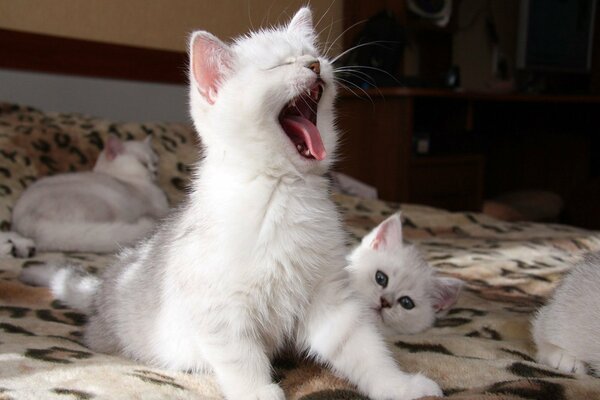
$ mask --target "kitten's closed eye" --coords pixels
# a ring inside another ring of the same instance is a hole
[[[383,272],[378,270],[375,275],[375,277],[376,283],[384,288],[386,288],[388,283],[388,276],[384,273]]]
[[[288,62],[289,61],[285,61],[283,62],[266,68],[264,69],[268,71],[271,70],[284,66],[289,65],[294,63],[294,61]]]
[[[413,301],[410,297],[406,296],[403,296],[398,299],[398,303],[405,309],[410,310],[414,308],[415,306],[414,302]]]
[[[279,63],[268,68],[267,69],[267,70],[271,70],[276,68],[284,66],[289,65],[296,63],[297,59],[296,57],[289,57],[283,60]]]

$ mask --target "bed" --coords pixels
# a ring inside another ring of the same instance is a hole
[[[403,212],[405,240],[418,246],[432,265],[443,274],[464,279],[467,285],[455,307],[429,330],[418,335],[400,335],[389,338],[389,345],[402,368],[410,372],[423,372],[441,385],[446,396],[453,399],[600,399],[600,379],[592,375],[580,377],[559,372],[534,362],[535,351],[529,332],[529,317],[552,291],[571,264],[588,251],[600,249],[600,233],[561,225],[502,222],[478,213],[454,213],[419,205],[370,200],[334,193],[333,198],[342,213],[351,247],[373,227],[399,208]],[[55,301],[47,290],[23,285],[17,279],[19,272],[28,266],[64,260],[82,265],[91,272],[98,273],[111,262],[111,256],[80,253],[42,253],[26,259],[0,258],[0,399],[103,399],[108,398],[221,399],[220,391],[211,376],[155,369],[120,357],[94,353],[80,343],[86,316]],[[1,98],[0,107],[0,229],[9,229],[11,207],[25,187],[39,177],[59,172],[90,169],[108,134],[128,139],[153,135],[153,145],[160,157],[159,182],[174,207],[184,198],[192,166],[198,156],[199,143],[187,123],[147,122],[121,122],[70,112],[49,112]],[[280,382],[289,399],[363,399],[352,386],[310,361],[290,355],[281,357],[274,362],[274,379]]]

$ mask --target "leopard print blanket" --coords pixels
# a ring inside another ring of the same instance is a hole
[[[419,247],[433,266],[442,273],[461,278],[468,283],[456,306],[432,328],[422,334],[391,337],[388,343],[403,370],[423,373],[440,383],[447,397],[453,399],[600,399],[600,379],[593,376],[576,376],[562,373],[534,362],[535,351],[529,332],[530,315],[551,292],[571,263],[587,251],[600,249],[600,233],[558,225],[501,222],[477,213],[452,213],[428,207],[361,199],[337,194],[334,198],[343,214],[352,244],[387,216],[401,208],[404,216],[405,238]],[[80,343],[85,316],[54,301],[47,290],[23,285],[16,278],[22,268],[49,261],[66,260],[84,265],[91,272],[99,271],[111,262],[111,255],[45,253],[26,259],[0,258],[0,399],[219,399],[223,397],[211,376],[160,370],[116,356],[94,353]],[[173,206],[182,200],[199,149],[193,131],[185,125],[158,123],[145,124],[117,123],[75,114],[44,113],[31,108],[0,102],[0,223],[3,230],[9,228],[11,206],[25,187],[39,177],[57,172],[90,169],[108,134],[140,139],[149,134],[154,134],[153,144],[160,157],[160,182]],[[289,356],[274,361],[274,377],[284,389],[289,399],[365,399],[352,386],[311,361]]]

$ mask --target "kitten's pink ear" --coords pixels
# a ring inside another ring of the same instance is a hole
[[[375,237],[371,243],[371,248],[375,250],[386,249],[394,247],[402,247],[402,224],[400,216],[400,213],[396,213],[380,224],[376,229]]]
[[[219,88],[231,66],[233,56],[229,47],[212,34],[204,31],[198,31],[193,33],[190,43],[191,80],[201,95],[206,99],[209,104],[214,104],[218,94]]]
[[[118,155],[124,153],[124,145],[122,141],[116,136],[111,134],[108,137],[105,148],[105,154],[106,158],[110,161],[114,160]]]
[[[434,277],[434,291],[433,295],[434,301],[434,308],[437,313],[442,312],[447,310],[455,304],[463,286],[464,286],[464,282],[459,279],[447,277]]]
[[[297,33],[301,35],[309,38],[314,39],[315,35],[312,18],[312,14],[311,10],[307,7],[303,7],[296,13],[290,22],[288,26],[288,31]]]

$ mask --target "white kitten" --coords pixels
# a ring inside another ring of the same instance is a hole
[[[349,262],[347,268],[351,275],[353,285],[374,312],[381,327],[387,335],[416,333],[431,327],[435,320],[436,315],[448,310],[456,301],[464,282],[455,278],[436,276],[434,270],[415,247],[403,243],[402,226],[400,214],[393,214],[364,237],[360,245],[354,249],[348,258]]]
[[[600,310],[598,306],[600,302],[600,252],[586,255],[582,262],[575,266],[556,290],[549,302],[537,312],[532,322],[532,331],[534,340],[537,346],[537,360],[567,373],[585,374],[587,370],[585,363],[589,365],[596,373],[600,372]]]
[[[125,251],[104,276],[97,291],[85,335],[86,343],[96,351],[117,352],[154,365],[180,370],[213,371],[227,399],[280,400],[285,397],[281,388],[272,381],[270,358],[289,346],[328,366],[373,399],[411,399],[427,395],[442,395],[438,385],[421,375],[407,375],[398,369],[364,304],[357,299],[344,268],[345,238],[338,213],[328,194],[328,180],[323,175],[331,164],[336,144],[333,109],[335,85],[331,64],[317,52],[310,10],[302,8],[285,28],[250,33],[229,46],[207,32],[195,32],[191,39],[191,114],[206,150],[188,202],[155,235],[134,249]],[[52,279],[55,294],[63,290],[76,275]],[[84,298],[68,295],[62,298],[72,305]]]
[[[155,225],[157,219],[163,217],[169,209],[165,193],[155,184],[157,157],[150,145],[150,136],[144,141],[123,141],[112,135],[108,138],[105,149],[101,152],[92,172],[81,172],[60,174],[40,179],[26,189],[15,205],[12,215],[12,229],[21,235],[33,240],[38,250],[47,251],[70,251],[113,252],[126,245],[131,245],[149,233]]]

